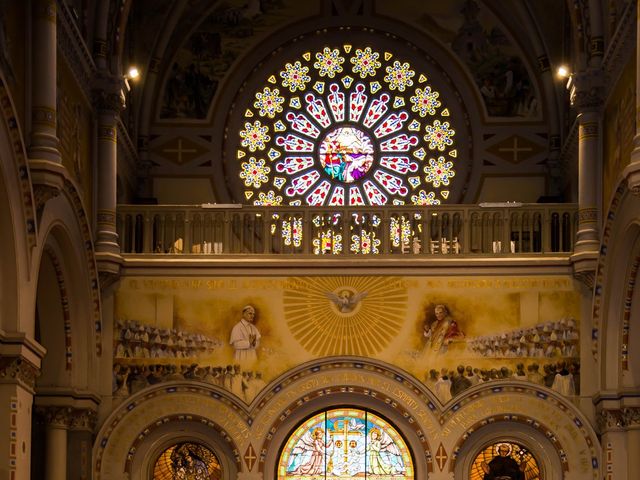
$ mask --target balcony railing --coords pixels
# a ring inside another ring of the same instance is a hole
[[[526,204],[507,203],[478,205],[356,207],[248,207],[237,205],[176,206],[120,205],[117,211],[117,224],[122,254],[232,255],[237,254],[277,255],[284,254],[351,256],[356,255],[502,255],[571,253],[573,249],[577,220],[577,206],[572,204]]]

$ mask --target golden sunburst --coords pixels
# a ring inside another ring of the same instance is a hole
[[[406,289],[401,279],[397,277],[334,277],[306,278],[299,277],[290,279],[289,285],[284,292],[285,317],[290,331],[307,352],[318,356],[345,355],[371,356],[382,351],[399,332],[405,319],[407,299]]]

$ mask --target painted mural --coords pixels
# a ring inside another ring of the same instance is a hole
[[[222,387],[249,404],[267,384],[290,369],[317,358],[340,355],[370,357],[397,366],[426,384],[443,404],[477,383],[511,378],[543,385],[569,397],[579,393],[579,296],[570,277],[459,278],[318,276],[314,277],[269,277],[175,278],[128,277],[122,281],[117,293],[115,310],[113,396],[120,400],[153,384],[174,380],[196,380]]]
[[[220,82],[229,70],[235,60],[250,48],[261,36],[286,20],[292,11],[309,11],[309,2],[297,2],[290,0],[228,0],[218,4],[183,44],[176,54],[165,81],[159,115],[161,119],[202,119],[206,118],[211,102]]]
[[[540,102],[529,73],[522,59],[522,53],[494,13],[484,3],[471,0],[454,0],[447,2],[423,2],[419,0],[399,0],[400,4],[396,2],[377,2],[376,7],[379,12],[386,15],[396,16],[400,12],[405,12],[409,15],[404,20],[427,32],[449,47],[468,68],[480,92],[489,116],[523,118],[531,119],[540,117]]]

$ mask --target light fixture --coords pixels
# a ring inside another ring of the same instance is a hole
[[[557,74],[558,78],[564,79],[569,78],[571,74],[569,68],[564,65],[560,65],[557,70]]]
[[[140,73],[137,67],[135,66],[131,66],[128,71],[126,77],[127,79],[134,80],[138,79],[140,75]]]
[[[140,72],[136,66],[130,66],[127,72],[123,77],[125,86],[126,86],[127,91],[131,91],[131,86],[129,82],[130,80],[132,81],[136,81],[138,80],[140,76]]]

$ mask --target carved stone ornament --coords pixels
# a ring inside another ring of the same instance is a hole
[[[623,409],[623,416],[625,424],[628,427],[632,426],[636,427],[640,426],[640,407],[629,407]]]
[[[71,422],[73,411],[72,407],[64,406],[36,406],[35,409],[36,414],[44,421],[46,425],[59,428],[68,428]]]
[[[597,110],[602,107],[604,99],[604,78],[602,70],[591,70],[578,73],[572,75],[569,85],[571,105],[576,108],[579,112],[591,110]]]
[[[36,367],[22,358],[18,356],[13,357],[9,356],[0,357],[0,382],[7,382],[16,383],[33,392],[35,387],[36,378],[40,375],[40,370]]]
[[[46,203],[53,198],[57,197],[60,193],[60,190],[52,186],[46,185],[36,185],[34,188],[34,195],[36,210],[37,217],[40,219]]]
[[[636,427],[640,426],[640,407],[624,407],[626,408],[618,409],[602,410],[598,417],[598,426],[600,431],[603,432],[614,430],[623,430],[629,427]]]
[[[96,109],[100,111],[101,110],[111,111],[119,114],[125,107],[124,98],[121,92],[121,88],[116,85],[109,85],[107,88],[95,89],[92,96],[93,103]]]
[[[95,428],[97,420],[97,414],[94,410],[88,409],[74,409],[71,415],[69,427],[73,430],[80,430],[93,431]]]

